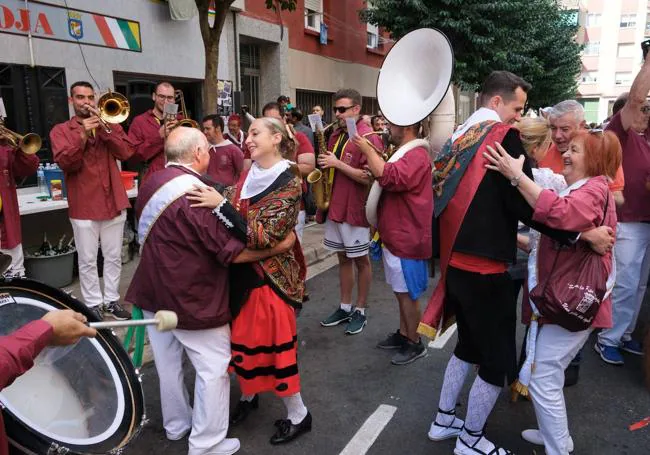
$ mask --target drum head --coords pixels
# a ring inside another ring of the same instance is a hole
[[[36,359],[33,367],[0,393],[7,433],[11,442],[19,448],[36,453],[45,453],[54,445],[68,449],[70,454],[104,453],[125,446],[139,430],[144,419],[143,395],[138,378],[129,358],[116,338],[109,331],[101,330],[95,339],[83,338],[74,346],[45,348]],[[71,309],[83,313],[92,321],[92,316],[84,305],[58,290],[37,282],[18,279],[0,283],[0,336],[9,334],[29,322],[39,319],[48,311],[55,309]]]

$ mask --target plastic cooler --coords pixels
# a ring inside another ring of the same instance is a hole
[[[133,188],[134,188],[135,184],[134,179],[138,176],[138,172],[120,171],[121,177],[125,190],[129,190]]]
[[[51,188],[51,180],[61,180],[62,184],[63,197],[67,200],[67,189],[63,171],[60,169],[44,169],[44,176],[49,196],[52,197]]]
[[[34,256],[25,250],[25,258],[24,262],[27,276],[32,279],[42,282],[52,287],[61,288],[67,286],[72,283],[73,279],[74,257],[75,249],[66,253],[54,256]]]

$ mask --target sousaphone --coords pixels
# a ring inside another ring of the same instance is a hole
[[[392,124],[398,126],[408,126],[416,124],[431,116],[429,139],[413,141],[396,151],[390,158],[389,162],[397,161],[409,150],[417,146],[424,146],[437,149],[453,133],[454,119],[454,101],[450,86],[454,63],[453,49],[447,37],[437,29],[423,28],[412,31],[397,41],[387,54],[382,64],[377,82],[377,99],[383,116]],[[376,226],[377,220],[377,206],[381,193],[381,186],[375,181],[371,189],[366,206],[366,216],[371,225]]]

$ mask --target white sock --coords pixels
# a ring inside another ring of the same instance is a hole
[[[466,432],[479,433],[484,429],[488,417],[496,403],[502,388],[488,383],[477,376],[470,391],[467,408],[467,413],[465,421],[465,429],[463,432],[463,437],[471,446],[478,438]]]
[[[459,359],[453,354],[445,370],[445,375],[439,401],[439,409],[448,412],[455,411],[457,400],[472,365]],[[453,415],[437,413],[435,420],[439,425],[451,425],[455,419]]]
[[[360,312],[363,315],[365,315],[365,307],[356,307],[355,310]]]
[[[341,309],[347,312],[351,312],[352,308],[352,304],[349,304],[341,303],[340,306]]]
[[[308,411],[303,402],[300,393],[287,397],[282,397],[282,401],[287,409],[288,416],[287,417],[291,422],[292,424],[296,425],[303,421],[307,415]]]
[[[251,395],[244,395],[242,394],[241,398],[240,396],[240,401],[243,401],[252,402],[256,395],[255,394]]]

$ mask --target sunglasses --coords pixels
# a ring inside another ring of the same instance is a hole
[[[346,112],[346,111],[356,106],[353,105],[351,106],[344,107],[346,106],[333,107],[333,110],[336,112],[341,113],[341,114]]]

